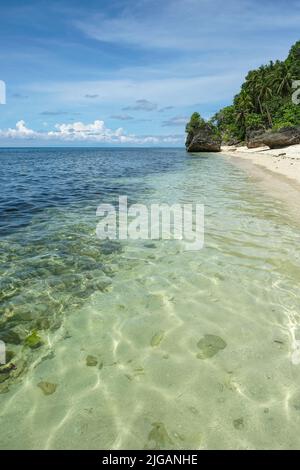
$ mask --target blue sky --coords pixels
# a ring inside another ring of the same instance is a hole
[[[113,0],[84,1],[73,0],[49,1],[37,0],[1,2],[0,35],[0,79],[5,81],[7,89],[7,105],[0,105],[0,146],[45,145],[143,145],[183,145],[185,121],[195,109],[208,118],[221,107],[230,103],[240,86],[247,71],[271,60],[285,58],[292,44],[299,39],[300,1],[262,0]]]

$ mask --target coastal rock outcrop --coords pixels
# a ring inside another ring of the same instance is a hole
[[[259,130],[255,131],[252,131],[248,133],[247,138],[247,146],[249,149],[261,147],[265,145],[262,139],[265,134],[265,131],[263,130]]]
[[[274,131],[270,131],[262,133],[260,131],[254,132],[249,135],[247,143],[247,148],[255,148],[263,146],[267,146],[271,149],[276,149],[293,145],[300,144],[300,127],[287,127],[275,132]]]
[[[186,148],[188,152],[221,152],[221,138],[209,124],[207,124],[194,132],[189,132],[187,136],[186,143]]]
[[[276,132],[266,132],[262,137],[263,144],[268,146],[272,149],[276,149],[284,147],[293,145],[300,144],[300,127],[287,127],[283,128]]]

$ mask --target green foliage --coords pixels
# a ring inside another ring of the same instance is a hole
[[[202,118],[198,112],[194,112],[191,117],[189,122],[187,123],[186,128],[186,132],[189,133],[189,132],[194,133],[198,130],[204,127],[205,127],[206,123],[204,119]]]
[[[285,127],[291,127],[299,125],[300,121],[300,106],[292,103],[286,103],[276,114],[274,118],[274,130],[278,130]]]
[[[291,49],[287,59],[283,61],[272,62],[248,73],[239,93],[234,99],[233,104],[222,109],[212,118],[213,123],[217,126],[222,136],[224,142],[229,142],[233,140],[244,141],[250,131],[265,129],[279,129],[283,127],[300,125],[300,105],[296,105],[292,103],[292,96],[293,90],[292,85],[294,80],[300,80],[300,40]]]
[[[218,127],[221,131],[224,131],[228,125],[232,125],[231,124],[235,119],[235,109],[233,105],[232,106],[228,106],[220,110],[212,119],[212,123],[217,123]]]
[[[250,113],[246,115],[245,121],[246,129],[249,130],[256,130],[263,129],[264,127],[263,119],[261,115],[257,113]]]
[[[221,137],[221,135],[220,131],[216,126],[213,121],[214,120],[206,121],[201,117],[199,113],[195,112],[191,116],[190,120],[186,126],[186,131],[189,135],[193,135],[197,133],[198,130],[204,129],[208,130],[217,137]]]
[[[286,61],[286,63],[291,72],[291,73],[293,80],[299,80],[300,78],[300,41],[299,41],[294,45],[293,45],[291,49],[288,57]]]
[[[239,124],[238,125],[237,113],[234,105],[228,106],[222,109],[216,114],[213,116],[212,121],[213,123],[219,131],[223,139],[224,143],[229,143],[242,140],[241,130]]]

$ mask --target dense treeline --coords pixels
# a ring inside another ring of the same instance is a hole
[[[233,104],[222,109],[210,120],[210,125],[215,126],[222,136],[223,142],[228,144],[235,143],[247,140],[247,137],[254,131],[265,131],[269,129],[277,130],[286,127],[300,125],[300,105],[294,104],[292,100],[292,96],[294,92],[293,85],[294,81],[300,80],[300,40],[291,49],[286,61],[280,61],[272,62],[248,73],[239,94],[235,96]],[[202,126],[204,122],[198,113],[194,113],[190,121],[187,126],[187,132]]]

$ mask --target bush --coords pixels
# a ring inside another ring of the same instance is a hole
[[[300,106],[292,103],[288,103],[282,107],[276,114],[275,118],[274,119],[274,130],[278,130],[285,127],[293,127],[299,125],[300,125]]]
[[[206,126],[206,124],[205,120],[201,117],[199,113],[195,112],[194,112],[191,117],[190,120],[186,126],[186,132],[189,133],[194,133],[198,130]]]
[[[256,113],[253,113],[246,115],[245,120],[246,130],[248,131],[264,129],[264,123],[261,115],[260,115]]]

